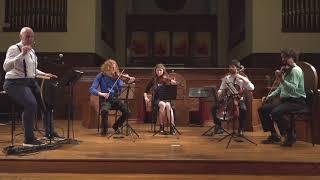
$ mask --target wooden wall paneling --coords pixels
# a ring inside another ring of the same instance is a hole
[[[216,64],[216,59],[217,55],[216,44],[217,28],[216,17],[212,15],[182,15],[184,16],[172,15],[162,16],[156,15],[127,15],[127,28],[126,35],[127,41],[127,46],[130,52],[132,52],[131,48],[134,49],[138,48],[131,44],[132,33],[138,32],[139,31],[148,33],[149,40],[148,47],[149,51],[147,56],[131,56],[131,53],[127,54],[126,65],[129,66],[152,66],[160,62],[168,64],[172,64],[181,65],[185,67],[211,67]],[[171,51],[173,50],[172,45],[172,40],[175,36],[174,35],[181,32],[187,33],[188,41],[190,49],[192,41],[191,41],[194,32],[211,32],[211,48],[208,50],[211,51],[210,56],[206,57],[198,58],[193,57],[189,49],[188,55],[182,56],[175,56]],[[170,51],[169,56],[156,56],[154,49],[154,39],[156,34],[161,31],[168,32],[169,34],[170,48],[169,46]],[[157,22],[156,24],[153,22]]]

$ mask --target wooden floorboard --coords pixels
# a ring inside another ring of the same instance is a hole
[[[144,179],[153,180],[163,179],[170,180],[189,180],[193,179],[202,180],[231,180],[229,179],[238,180],[258,180],[256,179],[265,180],[302,180],[300,179],[307,180],[319,180],[320,176],[273,176],[241,175],[206,175],[192,174],[187,176],[185,175],[179,175],[157,174],[66,174],[62,173],[58,174],[48,173],[26,173],[16,174],[0,173],[0,180],[4,179],[7,180],[40,180],[38,179],[55,180],[57,179],[62,180],[98,180],[113,179],[120,180],[124,179],[135,180],[140,180]]]
[[[232,141],[230,147],[226,149],[227,140],[220,142],[217,141],[223,136],[207,137],[200,135],[209,127],[178,127],[182,134],[178,138],[175,136],[154,135],[149,130],[150,124],[131,124],[139,134],[141,138],[132,138],[129,136],[122,139],[117,139],[102,137],[98,135],[96,129],[88,129],[81,127],[80,122],[75,122],[74,126],[75,134],[75,138],[81,141],[78,145],[71,144],[65,145],[58,149],[23,155],[7,155],[3,153],[0,154],[0,172],[25,173],[44,173],[48,172],[67,173],[144,173],[160,174],[162,173],[171,174],[280,174],[311,175],[320,175],[320,146],[312,146],[310,143],[298,142],[291,148],[285,148],[278,145],[264,145],[259,143],[268,135],[262,132],[248,132],[244,135],[259,144],[256,146],[247,142],[240,143]],[[10,141],[10,126],[0,126],[0,140],[5,141]],[[65,121],[57,121],[57,126],[67,130]],[[16,143],[19,146],[22,142],[22,136],[17,136]],[[10,145],[5,142],[0,142],[0,148]]]

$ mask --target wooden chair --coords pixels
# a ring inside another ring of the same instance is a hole
[[[306,62],[302,61],[301,61],[296,64],[300,66],[304,73],[304,83],[306,95],[306,106],[303,108],[297,111],[291,112],[287,114],[289,118],[290,122],[291,130],[296,131],[297,139],[315,144],[315,141],[312,134],[314,128],[313,124],[317,121],[317,117],[314,116],[318,108],[317,107],[317,99],[316,101],[317,92],[318,78],[316,70],[312,65]],[[316,134],[319,131],[317,130]]]

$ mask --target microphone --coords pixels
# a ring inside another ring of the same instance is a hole
[[[59,56],[59,60],[61,61],[61,64],[64,64],[64,61],[61,59],[65,56],[61,53],[57,56]]]

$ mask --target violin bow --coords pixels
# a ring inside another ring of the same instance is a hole
[[[120,74],[119,76],[113,84],[111,88],[110,87],[110,91],[113,90],[114,86],[115,88],[115,85],[119,80],[125,69],[123,69]]]

